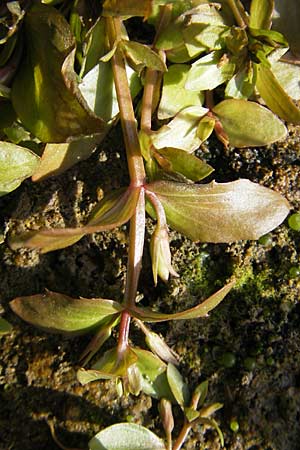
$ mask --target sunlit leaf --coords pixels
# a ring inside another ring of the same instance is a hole
[[[5,318],[0,317],[0,336],[7,334],[11,332],[13,328],[11,324],[4,319]]]
[[[192,64],[192,66],[188,74],[186,83],[185,85],[186,89],[198,91],[207,90],[211,90],[228,80],[233,76],[235,65],[227,56],[226,54],[222,55],[222,53],[218,51],[214,51],[205,56],[200,58]]]
[[[216,114],[222,125],[231,145],[237,147],[260,146],[266,145],[286,137],[287,131],[285,126],[271,111],[257,103],[239,99],[229,99],[221,102],[213,108],[213,112]]]
[[[211,25],[204,23],[190,23],[183,31],[183,35],[186,46],[190,56],[195,56],[201,52],[203,48],[211,50],[219,50],[225,46],[225,38],[229,31],[229,28],[222,25]],[[200,49],[197,53],[197,46]],[[193,50],[190,49],[192,45]]]
[[[199,122],[197,129],[197,135],[202,143],[204,141],[209,138],[214,129],[216,121],[214,117],[206,116],[204,116]]]
[[[98,379],[103,379],[119,377],[125,376],[127,372],[128,368],[136,362],[138,358],[134,351],[128,346],[121,355],[116,348],[109,350],[93,365],[92,369],[93,371],[97,370],[99,374]]]
[[[273,46],[277,47],[279,45],[286,47],[288,47],[288,43],[285,37],[280,33],[276,31],[272,30],[259,29],[253,28],[249,28],[249,34],[253,37],[263,42],[269,46],[273,47]],[[268,52],[267,48],[266,50],[262,49],[263,52],[268,53]]]
[[[209,110],[197,105],[192,107],[188,107],[179,112],[175,117],[175,118],[168,123],[152,134],[152,141],[154,146],[158,149],[169,147],[177,148],[186,151],[190,153],[197,149],[200,146],[201,142],[197,134],[197,125],[201,117],[205,115]]]
[[[11,143],[0,141],[0,196],[4,195],[14,190],[21,184],[23,180],[32,175],[38,166],[40,161],[39,157],[28,149]]]
[[[72,335],[85,332],[97,326],[108,316],[120,313],[123,308],[120,304],[112,300],[102,299],[97,299],[73,298],[66,295],[49,291],[46,291],[46,293],[24,297],[19,297],[10,302],[10,306],[17,315],[27,322],[31,324],[47,331]]]
[[[32,181],[39,181],[48,177],[57,175],[64,172],[75,164],[86,159],[96,150],[97,146],[102,140],[105,135],[101,133],[77,138],[68,143],[50,144],[46,144],[41,160],[40,164],[32,177]]]
[[[269,68],[265,67],[261,65],[257,65],[257,79],[256,86],[261,96],[265,102],[268,107],[279,116],[283,120],[297,124],[300,123],[300,109],[295,105],[291,99],[286,93],[272,72]]]
[[[242,67],[228,82],[226,86],[225,92],[225,96],[237,99],[247,99],[253,94],[256,81],[256,71],[253,71],[252,64],[248,67]]]
[[[190,106],[201,106],[203,101],[203,93],[192,91],[185,88],[185,85],[190,66],[182,64],[174,64],[169,67],[168,72],[164,73],[162,94],[158,111],[158,118],[161,120],[175,116],[180,110]]]
[[[64,248],[73,244],[82,238],[86,234],[109,230],[117,227],[129,221],[135,209],[140,193],[140,189],[129,189],[124,192],[124,190],[111,193],[102,200],[94,209],[91,214],[90,220],[86,226],[76,228],[46,229],[39,231],[31,231],[18,235],[12,236],[9,241],[10,248],[15,249],[23,247],[36,248],[40,248],[42,253]]]
[[[149,47],[136,41],[123,40],[120,45],[124,52],[127,59],[128,63],[130,63],[139,74],[145,67],[164,72],[167,71],[167,67],[161,57]]]
[[[288,41],[293,54],[299,57],[300,55],[300,36],[299,31],[300,15],[299,0],[275,0],[275,9],[272,20],[273,25],[272,25],[274,29],[279,31],[284,34]]]
[[[179,173],[188,179],[194,181],[199,181],[205,178],[211,174],[214,169],[209,165],[192,154],[187,154],[186,151],[174,148],[162,148],[154,151],[153,155],[156,160],[161,167],[167,172],[172,173]]]
[[[173,228],[195,241],[214,242],[230,242],[243,239],[257,239],[279,225],[285,218],[289,211],[289,203],[278,193],[245,179],[232,182],[226,183],[218,183],[214,182],[204,185],[194,185],[164,181],[151,183],[146,187],[157,195],[164,207],[169,225]]]
[[[249,22],[249,26],[253,28],[262,29],[269,29],[271,26],[271,22],[274,5],[274,0],[252,0],[251,2]]]
[[[14,79],[11,95],[14,108],[25,127],[41,140],[45,142],[64,142],[71,136],[85,135],[102,132],[105,128],[105,122],[94,115],[87,106],[78,88],[76,75],[73,69],[74,57],[74,40],[67,22],[61,14],[53,7],[36,3],[27,13],[24,20],[24,40],[26,48],[21,67]]]
[[[298,65],[290,64],[286,62],[279,61],[272,63],[272,71],[278,81],[284,90],[292,99],[296,100],[300,100],[300,66]]]
[[[206,317],[208,313],[218,305],[222,301],[232,288],[236,282],[232,281],[216,292],[207,299],[194,307],[184,311],[171,314],[167,314],[161,313],[145,308],[139,307],[135,307],[131,309],[132,315],[146,322],[160,322],[172,320],[181,320],[192,319],[202,317]]]
[[[118,103],[113,78],[111,64],[100,61],[91,71],[86,74],[79,86],[81,92],[91,109],[97,116],[101,117],[107,122],[116,117],[119,112]],[[133,99],[141,89],[141,85],[138,77],[134,70],[127,66],[126,70],[131,93]]]
[[[149,330],[146,336],[145,340],[148,347],[165,362],[175,364],[173,365],[178,365],[178,361],[174,353],[161,337],[156,333],[153,332]]]
[[[89,450],[167,450],[162,440],[156,435],[148,429],[139,425],[131,423],[119,423],[121,424],[116,424],[104,429],[91,439],[89,443]]]
[[[106,16],[140,16],[147,17],[151,14],[152,8],[152,0],[105,0],[103,6],[103,15]]]
[[[170,362],[167,367],[167,378],[172,392],[178,404],[182,407],[186,406],[188,404],[190,397],[188,386],[184,381],[182,376],[176,367]]]

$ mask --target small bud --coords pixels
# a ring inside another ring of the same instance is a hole
[[[171,436],[174,426],[174,422],[172,410],[172,406],[170,401],[164,398],[162,398],[159,404],[158,409],[159,407],[159,412],[164,429],[167,437]]]
[[[151,238],[150,245],[150,250],[152,261],[152,268],[155,285],[157,284],[157,279],[158,275],[164,282],[167,282],[170,274],[177,277],[178,275],[171,265],[171,254],[169,244],[167,226],[161,227],[157,226]]]
[[[137,396],[140,392],[142,387],[142,376],[136,364],[134,364],[129,367],[128,366],[127,372],[128,388],[130,393]]]
[[[159,335],[149,330],[147,331],[145,341],[149,348],[159,357],[164,361],[168,363],[171,363],[175,365],[178,365],[178,361],[177,356],[165,342]]]

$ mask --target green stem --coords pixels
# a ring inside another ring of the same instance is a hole
[[[227,2],[232,11],[236,21],[239,27],[243,28],[243,29],[247,27],[247,23],[241,12],[241,9],[240,9],[238,4],[237,4],[236,0],[227,0]]]

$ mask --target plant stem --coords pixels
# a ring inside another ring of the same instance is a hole
[[[245,20],[237,3],[236,0],[227,0],[227,2],[232,11],[232,12],[239,27],[243,28],[243,29],[247,27],[247,24]]]
[[[126,150],[128,166],[131,183],[134,186],[141,186],[144,184],[145,176],[145,172],[143,160],[141,155],[136,122],[126,71],[125,61],[121,50],[118,45],[112,59],[112,67],[120,114],[120,119],[122,127]],[[112,49],[116,41],[117,42],[121,40],[121,20],[118,16],[113,18],[109,17],[106,20],[110,46]]]
[[[142,264],[142,260],[145,231],[145,194],[143,186],[145,182],[145,173],[144,164],[140,149],[136,121],[127,77],[124,57],[118,45],[112,59],[112,65],[114,80],[120,113],[120,119],[122,127],[126,150],[128,167],[132,187],[140,187],[140,194],[135,211],[130,221],[129,244],[127,270],[127,275],[124,299],[124,304],[129,307],[134,306],[136,298],[138,283]],[[119,331],[118,348],[118,353],[121,354],[125,351],[128,345],[128,340],[131,316],[126,310],[122,313]],[[107,18],[107,29],[111,49],[121,38],[121,19],[117,17],[115,18]]]
[[[184,423],[179,435],[176,440],[173,446],[172,450],[179,450],[182,446],[184,443],[186,439],[188,434],[192,427],[190,423],[185,419]]]
[[[151,131],[151,122],[153,110],[155,108],[154,103],[154,96],[157,85],[159,81],[159,73],[155,70],[147,67],[146,71],[144,89],[142,102],[141,121],[141,129],[145,131]],[[156,50],[155,45],[158,38],[160,34],[167,26],[171,20],[173,4],[169,4],[162,7],[160,13],[160,19],[158,24],[156,33],[152,47],[155,52]]]

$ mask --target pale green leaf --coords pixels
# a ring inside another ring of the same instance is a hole
[[[257,66],[257,79],[256,86],[261,96],[269,108],[282,119],[288,122],[291,122],[296,124],[300,123],[300,109],[294,104],[292,100],[284,90],[270,69],[261,64]]]
[[[0,337],[5,334],[7,334],[11,332],[13,328],[11,324],[4,319],[5,318],[0,317]]]
[[[225,92],[225,96],[237,99],[248,99],[253,94],[255,86],[256,80],[256,71],[253,71],[253,68],[251,64],[249,67],[244,67],[239,70],[228,82],[226,86]]]
[[[101,431],[89,441],[89,450],[167,450],[162,440],[156,435],[148,429],[139,425],[130,423],[121,423],[110,426]]]
[[[79,86],[81,92],[91,110],[98,116],[101,117],[108,122],[115,118],[119,112],[118,102],[113,79],[113,75],[111,65],[110,63],[105,63],[100,61],[96,66],[85,75]],[[129,66],[126,66],[126,70],[132,97],[133,98],[137,95],[141,88],[141,84],[137,75]]]
[[[43,142],[64,142],[71,136],[83,135],[102,132],[105,128],[105,122],[93,114],[86,104],[78,89],[77,78],[73,68],[74,58],[74,39],[67,21],[56,9],[50,6],[39,4],[34,4],[27,13],[24,20],[24,41],[26,48],[20,69],[14,79],[11,94],[13,105],[18,115],[25,127]]]
[[[189,90],[185,88],[185,85],[190,66],[182,64],[174,64],[169,67],[168,72],[164,73],[162,94],[158,111],[158,118],[161,120],[175,116],[180,110],[190,106],[201,106],[204,99],[203,93]]]
[[[178,404],[182,407],[187,406],[190,399],[190,395],[189,391],[188,386],[184,381],[182,376],[176,367],[170,362],[167,367],[167,377],[170,388]]]
[[[95,298],[90,299],[80,298],[76,299],[63,294],[47,291],[45,294],[40,294],[24,297],[19,297],[10,302],[10,306],[15,313],[25,321],[35,326],[43,329],[49,332],[61,333],[71,335],[86,332],[100,324],[108,316],[119,314],[123,308],[120,304],[112,300]]]
[[[0,141],[0,196],[7,194],[17,188],[22,182],[25,179],[32,175],[39,165],[40,161],[39,157],[28,149],[11,143]]]
[[[140,73],[146,66],[154,70],[164,72],[168,70],[164,62],[159,55],[148,46],[134,41],[125,40],[120,43],[121,48],[124,52],[128,62]]]
[[[182,320],[193,319],[202,317],[206,317],[210,311],[216,307],[222,301],[232,288],[236,282],[232,281],[219,290],[213,294],[207,299],[194,307],[187,310],[171,314],[167,314],[161,313],[145,308],[139,307],[135,307],[131,309],[132,315],[137,318],[146,322],[160,322],[172,320]]]
[[[271,22],[274,5],[274,0],[252,0],[251,2],[249,22],[249,26],[253,28],[260,29],[269,29],[271,26]]]
[[[222,55],[222,52],[214,51],[205,56],[198,59],[192,66],[188,74],[185,86],[186,89],[198,91],[211,90],[228,80],[233,76],[235,65],[227,56],[226,54]]]
[[[213,112],[218,117],[229,140],[230,145],[237,147],[261,146],[270,144],[286,137],[287,133],[285,125],[271,111],[257,103],[239,99],[229,99],[221,102],[213,108]]]
[[[177,148],[186,151],[190,153],[197,149],[201,143],[201,142],[197,135],[197,126],[200,119],[203,116],[208,112],[208,109],[200,106],[195,106],[191,107],[188,107],[180,111],[175,117],[175,118],[168,123],[152,134],[152,141],[154,146],[158,149],[169,147]]]
[[[214,182],[204,185],[194,185],[164,181],[150,183],[147,188],[156,194],[163,205],[170,227],[180,232],[195,241],[212,242],[229,242],[248,239],[257,239],[278,226],[285,218],[289,211],[289,203],[278,193],[245,179],[241,179],[236,181],[227,183],[218,183]]]
[[[116,348],[107,351],[92,367],[92,371],[98,371],[98,379],[106,379],[111,378],[122,377],[126,375],[128,368],[136,362],[138,358],[136,354],[131,347],[128,346],[124,351],[120,354]]]
[[[185,44],[190,55],[194,57],[198,54],[202,52],[204,47],[207,50],[219,50],[225,47],[225,37],[229,32],[230,28],[223,25],[210,25],[203,23],[190,23],[183,31],[183,35]],[[199,49],[197,53],[197,48]]]
[[[296,100],[300,100],[300,66],[298,65],[290,64],[286,62],[277,61],[273,63],[271,69],[276,78],[284,90],[292,99]]]

